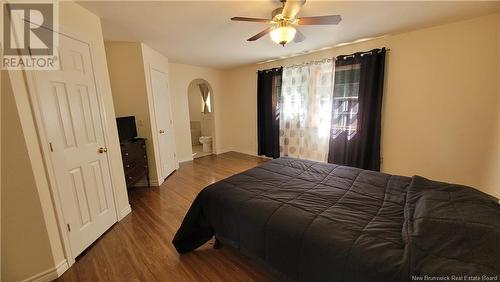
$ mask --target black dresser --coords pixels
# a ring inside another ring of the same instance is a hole
[[[121,150],[124,170],[126,182],[127,187],[129,187],[145,177],[146,178],[148,187],[150,186],[149,173],[148,162],[146,150],[146,139],[140,138],[136,138],[129,141],[121,142]]]

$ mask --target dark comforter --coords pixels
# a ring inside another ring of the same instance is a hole
[[[280,158],[228,178],[207,187],[195,199],[173,241],[178,253],[184,253],[196,249],[214,236],[238,248],[243,253],[263,262],[282,277],[291,280],[314,281],[406,281],[425,276],[452,276],[475,275],[498,276],[500,272],[500,208],[497,199],[469,187],[431,181],[417,176],[410,178],[347,167],[289,158]]]

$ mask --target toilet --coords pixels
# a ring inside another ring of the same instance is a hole
[[[212,150],[212,137],[210,136],[202,136],[199,138],[199,142],[203,145],[203,152],[211,152]]]

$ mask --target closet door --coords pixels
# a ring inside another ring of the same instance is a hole
[[[59,53],[61,69],[57,71],[40,71],[34,72],[37,99],[43,123],[51,151],[49,156],[54,173],[57,189],[61,202],[64,222],[67,228],[71,251],[74,258],[78,255],[117,221],[112,188],[111,176],[106,147],[103,118],[100,99],[95,80],[90,46],[86,43],[61,34]]]
[[[168,82],[166,73],[150,66],[151,87],[153,96],[154,112],[155,117],[157,134],[152,134],[157,137],[159,149],[159,153],[161,174],[160,178],[165,178],[173,172],[176,168],[175,144],[171,108],[169,91],[168,90]]]

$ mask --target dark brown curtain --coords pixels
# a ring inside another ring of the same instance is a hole
[[[277,158],[280,156],[279,143],[279,111],[277,103],[281,90],[282,67],[273,69],[258,71],[257,96],[257,115],[258,137],[258,154],[267,156],[268,157]]]
[[[331,135],[330,137],[328,162],[343,165],[378,171],[380,170],[380,149],[381,127],[381,117],[385,60],[386,49],[382,48],[355,54],[337,57],[335,68],[335,83],[332,113]]]

